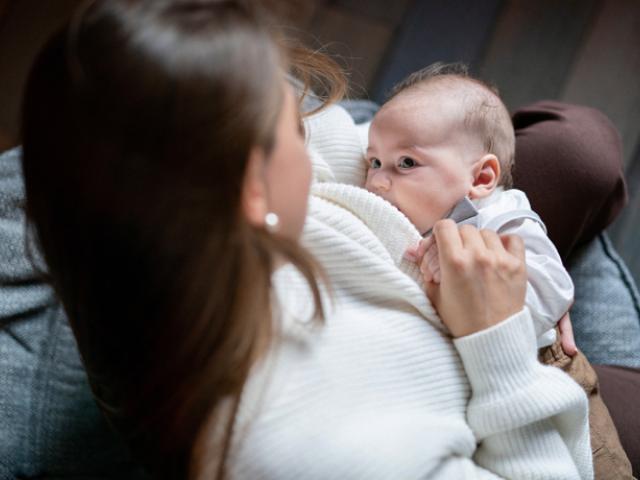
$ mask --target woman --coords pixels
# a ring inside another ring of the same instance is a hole
[[[443,321],[454,334],[464,325],[466,335],[451,344],[408,271],[393,280],[413,291],[409,304],[394,294],[365,314],[353,306],[370,298],[370,284],[357,291],[358,277],[334,269],[340,230],[332,221],[353,214],[332,210],[329,187],[315,200],[305,241],[328,269],[328,283],[298,241],[304,222],[311,175],[293,92],[286,84],[287,58],[249,1],[130,1],[94,2],[43,50],[34,67],[25,93],[23,134],[27,211],[53,283],[67,311],[99,405],[159,478],[255,477],[274,478],[436,477],[523,476],[577,478],[591,475],[585,398],[577,387],[536,363],[530,318],[523,308],[525,281],[521,241],[442,223],[434,231],[442,247],[442,283],[431,297]],[[319,146],[315,150],[316,175],[335,175],[339,170]],[[498,341],[513,345],[499,360],[488,354]],[[320,114],[309,122],[311,139],[326,119]],[[482,266],[489,250],[499,260],[493,268]],[[332,242],[323,242],[325,228],[336,230]],[[384,254],[385,245],[372,242],[369,247]],[[550,393],[533,399],[531,390]]]

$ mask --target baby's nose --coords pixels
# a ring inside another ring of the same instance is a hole
[[[391,186],[391,181],[389,177],[385,173],[381,172],[376,172],[371,180],[371,185],[374,190],[381,191],[388,191]]]

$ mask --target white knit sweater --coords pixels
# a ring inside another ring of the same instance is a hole
[[[310,293],[300,275],[288,265],[273,275],[280,306],[281,339],[265,360],[254,369],[245,389],[237,420],[230,465],[230,477],[253,479],[400,479],[533,478],[562,479],[593,478],[587,416],[587,402],[581,388],[559,370],[537,363],[534,329],[527,309],[489,329],[452,342],[423,292],[418,268],[402,259],[405,248],[419,239],[419,233],[399,211],[382,199],[358,187],[363,172],[362,147],[352,121],[343,110],[336,106],[306,121],[316,180],[303,242],[320,261],[329,276],[331,295],[325,292],[326,322],[316,326],[308,322],[311,309]]]

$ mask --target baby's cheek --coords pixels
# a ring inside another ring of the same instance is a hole
[[[472,186],[470,182],[464,176],[450,174],[444,177],[443,178],[439,188],[441,201],[450,207],[454,205],[466,195],[468,194]]]
[[[405,209],[405,214],[418,231],[422,234],[428,231],[438,219],[438,214],[433,204],[429,206],[419,209]]]

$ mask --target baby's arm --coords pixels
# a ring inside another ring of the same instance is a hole
[[[525,243],[525,259],[528,277],[526,298],[525,302],[532,315],[535,331],[537,336],[554,327],[558,322],[568,311],[574,301],[574,287],[571,277],[563,265],[557,250],[539,223],[530,219],[524,219],[519,221],[512,221],[498,229],[498,233],[519,235]]]

